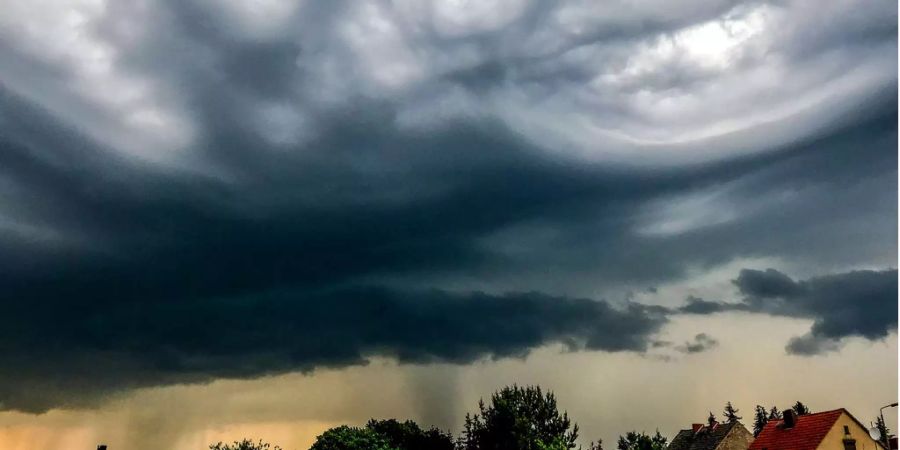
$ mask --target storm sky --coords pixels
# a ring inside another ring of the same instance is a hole
[[[503,384],[535,382],[555,391],[589,440],[601,436],[609,445],[630,428],[673,433],[733,400],[749,418],[755,403],[789,405],[799,398],[817,409],[847,407],[866,423],[897,396],[897,3],[892,1],[655,1],[564,2],[532,0],[356,1],[0,1],[0,430],[0,450],[110,444],[111,448],[204,448],[209,442],[248,435],[301,449],[328,425],[361,422],[372,416],[405,417],[458,431],[463,413]]]

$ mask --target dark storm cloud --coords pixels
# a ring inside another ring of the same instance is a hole
[[[704,352],[709,350],[718,346],[718,341],[705,333],[700,333],[695,335],[693,341],[686,342],[682,345],[675,348],[681,353],[692,354]]]
[[[814,354],[837,347],[834,342],[849,336],[859,336],[871,340],[882,339],[897,328],[897,301],[898,286],[896,270],[874,271],[858,271],[812,278],[808,280],[795,281],[776,271],[769,269],[764,272],[744,269],[734,283],[746,297],[744,301],[753,309],[778,314],[799,317],[809,317],[815,320],[809,334],[792,340],[786,348],[789,353],[800,354]]]
[[[736,309],[738,305],[712,301],[708,301],[698,297],[690,296],[686,300],[686,304],[678,308],[677,311],[681,313],[692,314],[709,314]]]
[[[658,61],[657,45],[691,40],[681,32],[719,18],[741,21],[762,3],[696,2],[676,8],[631,8],[609,15],[548,2],[526,2],[518,14],[498,9],[473,15],[436,8],[396,10],[386,2],[310,2],[289,11],[243,11],[238,3],[212,9],[202,2],[113,3],[72,30],[66,20],[17,28],[0,40],[0,302],[2,306],[0,406],[31,411],[94,402],[99,395],[129,388],[358,364],[375,354],[415,362],[517,356],[548,342],[595,350],[640,352],[653,345],[667,308],[579,299],[661,285],[739,258],[774,257],[812,266],[881,266],[896,260],[896,79],[879,68],[896,56],[895,29],[884,22],[896,4],[855,16],[854,22],[877,22],[879,32],[840,39],[845,14],[835,13],[828,34],[793,35],[791,52],[835,46],[834,59],[793,66],[793,59],[742,51],[733,67],[715,69],[680,47],[671,60]],[[823,320],[791,348],[795,353],[829,347],[825,340],[854,334],[877,339],[819,306],[836,300],[811,284],[765,273],[742,275],[748,300],[734,307],[694,298],[682,311],[701,314],[736,307]],[[813,112],[814,127],[786,127],[807,130],[772,143],[768,129],[681,144],[683,135],[704,134],[711,110],[734,122],[786,106],[769,102],[833,91],[836,99],[827,107],[788,106]],[[607,148],[623,149],[582,129],[563,130],[578,142],[555,141],[555,127],[586,123],[622,130],[637,142],[674,141],[660,145],[628,144],[625,160],[605,159]],[[794,74],[774,92],[744,91],[747,68],[784,60],[771,72]],[[784,25],[805,16],[801,7],[773,10]],[[674,97],[694,99],[676,113],[643,105],[669,105]],[[727,87],[737,78],[733,93],[705,91],[713,79]],[[713,341],[697,337],[683,349],[709,347]],[[787,295],[802,307],[773,307]],[[840,121],[824,114],[840,110]]]
[[[229,298],[189,298],[176,302],[57,305],[55,311],[29,311],[12,323],[5,323],[0,335],[6,347],[3,367],[0,371],[2,408],[40,412],[52,407],[91,404],[99,395],[124,388],[173,383],[206,381],[221,377],[250,377],[297,370],[363,364],[372,356],[390,356],[404,362],[452,361],[461,364],[483,358],[522,357],[533,347],[558,342],[573,350],[646,351],[649,337],[666,322],[665,317],[636,303],[619,310],[602,301],[547,296],[539,293],[512,293],[500,296],[478,293],[459,294],[442,291],[403,292],[371,287],[351,287],[304,292],[281,292]]]
[[[781,316],[813,319],[814,323],[808,334],[791,339],[786,348],[789,354],[812,355],[838,350],[842,339],[855,336],[871,340],[883,339],[897,329],[897,270],[871,271],[857,271],[810,278],[796,281],[785,274],[774,269],[760,270],[743,269],[734,283],[744,298],[740,303],[732,303],[709,301],[694,297],[688,297],[686,305],[678,308],[677,312],[691,314],[710,314],[727,311],[745,311]]]

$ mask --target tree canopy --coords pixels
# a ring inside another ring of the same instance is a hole
[[[885,445],[885,448],[890,448],[890,431],[885,422],[882,416],[876,418],[875,425],[879,431],[881,436],[880,442]]]
[[[793,406],[792,408],[797,415],[805,415],[810,413],[810,412],[809,408],[800,401],[798,400]]]
[[[667,439],[661,435],[657,429],[655,435],[650,436],[642,432],[639,433],[635,431],[628,432],[625,436],[620,436],[617,445],[617,450],[666,450]]]
[[[513,385],[502,388],[491,395],[489,404],[480,399],[476,414],[466,414],[463,431],[457,439],[450,433],[434,427],[424,429],[412,420],[399,421],[395,419],[372,419],[363,427],[339,426],[327,430],[318,437],[309,450],[575,450],[579,431],[578,425],[571,421],[566,412],[559,412],[555,395],[551,391],[543,392],[539,386],[524,386]],[[654,436],[633,430],[618,438],[616,450],[666,450],[667,439],[657,430]],[[782,419],[782,414],[775,405],[769,409],[757,404],[753,411],[753,436],[757,437],[769,421]],[[232,444],[219,443],[209,446],[209,450],[282,450],[262,441],[254,442],[246,439]],[[723,415],[728,422],[736,422],[743,418],[729,400],[724,406]],[[810,414],[809,408],[798,400],[791,409],[799,415]],[[877,425],[886,443],[890,432],[883,420],[878,418]],[[591,443],[587,450],[602,450],[602,439]],[[711,426],[718,422],[716,416],[710,410],[707,422]]]
[[[733,407],[732,403],[728,400],[724,408],[723,414],[728,423],[739,421],[742,417],[736,414],[740,411]]]
[[[463,450],[510,450],[574,449],[578,434],[578,424],[573,425],[565,412],[559,413],[555,397],[552,392],[543,393],[539,386],[513,387],[505,387],[492,395],[490,404],[486,406],[483,401],[479,401],[479,412],[472,416],[467,414],[460,446]]]
[[[220,442],[209,446],[209,450],[281,450],[281,448],[277,446],[273,446],[261,440],[254,442],[248,439],[244,439],[240,441],[235,441],[231,444],[227,444]]]
[[[370,428],[360,428],[343,425],[325,431],[322,435],[318,436],[310,450],[401,450],[389,443],[388,439]]]
[[[766,409],[766,408],[760,405],[756,405],[754,413],[753,433],[754,437],[758,437],[762,430],[768,422],[769,418],[769,414]]]
[[[400,422],[395,419],[379,420],[372,419],[367,423],[366,428],[375,432],[386,438],[390,445],[400,450],[453,450],[455,446],[452,435],[433,427],[424,431],[417,423],[411,420]]]

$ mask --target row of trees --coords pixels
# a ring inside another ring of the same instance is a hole
[[[575,449],[579,433],[578,425],[571,421],[566,412],[559,413],[555,396],[552,392],[543,392],[539,386],[520,387],[515,385],[500,390],[492,394],[489,404],[480,400],[477,414],[466,414],[464,428],[460,436],[455,438],[449,433],[436,428],[424,429],[411,420],[400,422],[394,419],[382,420],[371,420],[363,427],[339,426],[328,430],[318,437],[310,450],[566,450]],[[617,446],[618,450],[665,450],[666,440],[658,431],[653,436],[632,431],[620,437]],[[263,441],[242,440],[231,444],[219,443],[209,446],[210,450],[282,450]],[[602,450],[602,441],[590,442],[588,450]]]
[[[379,420],[372,419],[363,427],[339,426],[328,430],[318,437],[310,450],[570,450],[575,448],[579,433],[578,425],[571,421],[566,412],[559,412],[553,392],[543,392],[539,386],[520,387],[513,384],[492,394],[489,404],[479,400],[477,413],[466,415],[462,434],[456,438],[450,433],[436,428],[423,429],[413,421]],[[657,431],[652,436],[643,432],[631,431],[619,437],[616,450],[665,450],[668,440]],[[757,437],[768,421],[782,419],[782,412],[776,407],[767,408],[757,404],[754,410],[753,434]],[[209,446],[210,450],[282,450],[267,443],[245,440],[227,444],[220,443]],[[724,407],[723,416],[726,422],[737,422],[743,418],[729,400]],[[810,414],[809,408],[798,400],[791,408],[798,415]],[[876,423],[886,440],[889,431],[880,417]],[[588,450],[602,450],[602,440],[589,444]],[[711,425],[719,421],[711,411],[707,421]]]
[[[754,416],[753,431],[754,437],[758,436],[769,420],[777,420],[782,418],[782,413],[775,405],[768,409],[761,405],[756,405],[754,412]],[[810,413],[809,408],[799,400],[790,408],[798,415],[805,415]]]

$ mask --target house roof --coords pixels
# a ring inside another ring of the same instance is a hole
[[[691,429],[681,430],[672,440],[666,450],[715,450],[721,442],[736,425],[741,425],[737,422],[730,423],[718,424],[712,427],[705,425],[695,432]]]
[[[794,427],[786,429],[781,426],[784,420],[770,420],[750,446],[748,450],[815,450],[819,445],[841,415],[845,413],[852,417],[844,408],[833,410],[796,416]]]

